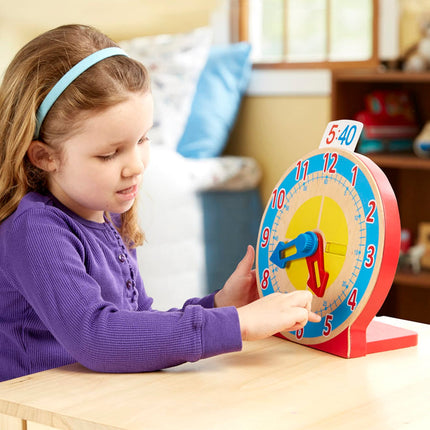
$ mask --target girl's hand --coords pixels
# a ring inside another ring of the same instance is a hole
[[[246,254],[224,286],[215,296],[215,307],[230,306],[237,306],[243,340],[255,340],[268,337],[282,331],[295,331],[305,326],[308,321],[317,322],[321,320],[320,316],[311,311],[312,293],[308,291],[296,291],[287,294],[276,293],[260,298],[257,289],[255,270],[252,269],[255,256],[253,246],[248,246]]]
[[[305,326],[308,321],[317,322],[321,320],[320,316],[311,311],[312,292],[306,291],[295,291],[287,294],[277,293],[271,294],[242,307],[238,309],[242,338],[244,340],[256,340],[268,337],[282,331],[295,331]]]
[[[255,256],[254,248],[249,245],[246,254],[225,284],[222,290],[219,291],[215,296],[215,307],[234,306],[239,308],[250,303],[259,298],[256,281],[256,275],[255,270],[252,269]]]

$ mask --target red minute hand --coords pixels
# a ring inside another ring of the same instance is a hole
[[[309,278],[307,284],[309,287],[317,297],[323,297],[328,282],[329,274],[325,271],[324,264],[324,260],[323,241],[322,237],[320,233],[316,233],[318,240],[318,246],[316,252],[312,255],[306,258],[309,274]],[[318,266],[318,270],[319,280],[320,286],[318,283],[316,275],[315,264]]]

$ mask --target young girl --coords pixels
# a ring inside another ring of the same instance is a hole
[[[78,361],[92,370],[107,372],[132,372],[151,371],[241,349],[243,340],[261,339],[282,330],[294,330],[320,318],[310,311],[311,295],[307,292],[275,294],[259,299],[253,270],[254,250],[249,246],[244,258],[221,290],[202,299],[189,299],[182,308],[161,312],[151,309],[152,300],[147,296],[137,267],[135,248],[143,243],[143,235],[136,221],[136,198],[149,155],[147,134],[153,122],[153,104],[148,73],[142,64],[130,58],[107,37],[89,26],[70,25],[57,28],[39,36],[20,50],[5,73],[0,93],[0,381]]]

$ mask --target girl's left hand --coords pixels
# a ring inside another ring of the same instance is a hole
[[[248,304],[259,298],[259,295],[257,289],[255,269],[252,269],[254,263],[255,253],[254,249],[250,244],[243,259],[239,263],[237,267],[224,286],[215,296],[215,307],[234,306],[237,308]]]

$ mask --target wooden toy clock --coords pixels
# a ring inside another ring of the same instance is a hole
[[[287,293],[302,289],[310,290],[313,295],[312,310],[321,316],[321,323],[309,323],[301,330],[280,333],[280,337],[347,358],[362,356],[368,353],[411,346],[417,343],[416,333],[372,320],[386,298],[394,277],[398,261],[400,245],[400,221],[396,198],[388,180],[380,168],[365,156],[354,152],[363,126],[361,122],[346,120],[329,122],[318,149],[308,154],[289,167],[273,191],[262,218],[257,245],[257,273],[260,296],[278,292]]]

